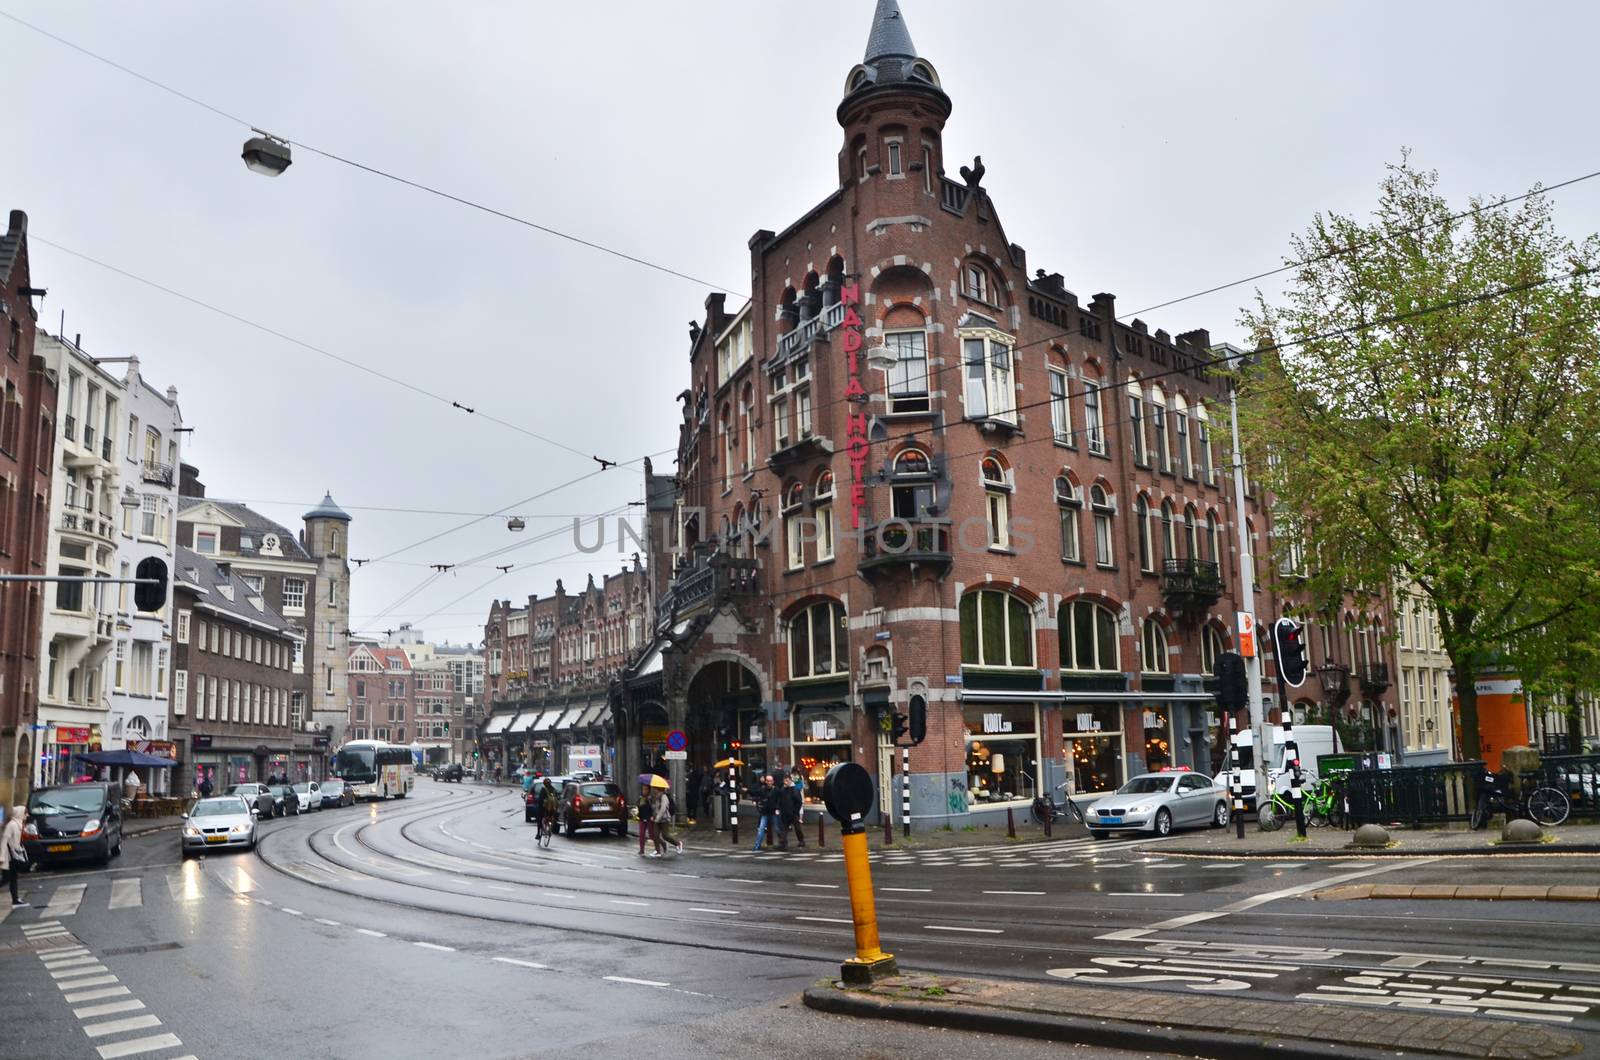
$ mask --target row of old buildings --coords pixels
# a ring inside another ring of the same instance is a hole
[[[570,597],[495,602],[484,631],[489,670],[484,744],[505,761],[567,766],[556,751],[564,726],[605,716],[604,751],[618,776],[663,768],[678,785],[696,768],[734,757],[749,770],[800,769],[811,801],[832,764],[858,761],[879,779],[882,806],[901,762],[889,734],[894,714],[926,707],[927,736],[909,755],[914,816],[939,822],[1004,810],[1064,783],[1081,793],[1109,791],[1137,772],[1171,766],[1216,772],[1224,755],[1227,718],[1215,702],[1217,656],[1240,647],[1240,612],[1270,620],[1298,609],[1291,590],[1304,558],[1253,481],[1236,493],[1228,384],[1216,366],[1239,354],[1198,329],[1178,333],[1120,317],[1114,295],[1078,296],[1061,273],[1034,267],[1005,229],[979,157],[967,165],[947,160],[945,131],[954,106],[932,62],[917,52],[896,0],[878,0],[863,61],[848,73],[835,115],[842,131],[834,190],[782,231],[758,230],[749,241],[753,297],[739,306],[714,293],[690,329],[676,469],[646,476],[645,566]],[[1266,682],[1268,716],[1335,724],[1346,743],[1416,764],[1454,756],[1449,665],[1434,618],[1418,594],[1396,585],[1377,602],[1315,614],[1306,629],[1311,679],[1284,695]],[[629,615],[603,638],[601,600]],[[1251,600],[1240,591],[1247,567],[1258,588]]]
[[[141,772],[152,791],[189,791],[208,775],[217,784],[270,776],[321,776],[328,752],[346,730],[349,618],[348,515],[327,496],[293,531],[243,505],[208,499],[196,469],[182,462],[186,427],[175,386],[161,389],[145,379],[139,357],[89,352],[79,338],[49,333],[39,325],[39,305],[47,291],[32,278],[25,213],[13,210],[0,245],[0,330],[6,344],[0,417],[0,575],[0,721],[0,804],[9,805],[31,787],[98,775],[106,752],[139,751],[177,764]],[[167,564],[171,588],[160,610],[140,610],[131,581],[141,561],[153,557]]]

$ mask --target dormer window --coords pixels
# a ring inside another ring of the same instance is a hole
[[[200,554],[215,555],[218,550],[218,532],[214,530],[195,530],[195,551]]]

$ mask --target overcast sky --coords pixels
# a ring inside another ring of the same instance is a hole
[[[597,470],[587,453],[623,460],[674,448],[688,332],[708,290],[298,151],[292,169],[274,181],[250,174],[237,156],[248,130],[0,18],[8,85],[0,207],[29,213],[35,285],[50,289],[41,316],[100,356],[138,355],[152,384],[178,386],[196,462],[212,496],[242,499],[294,528],[326,488],[352,513],[351,554],[380,557],[467,520],[367,508],[420,508],[484,514],[512,505],[530,524],[520,536],[492,518],[355,573],[352,625],[369,631],[412,620],[437,639],[478,641],[487,605],[621,567],[611,539],[601,556],[572,555],[571,515],[611,510],[642,495],[638,465],[597,475],[520,506],[514,503]],[[1367,213],[1384,169],[1408,145],[1418,166],[1438,168],[1452,201],[1513,193],[1599,169],[1591,70],[1600,17],[1590,3],[1088,4],[901,0],[911,35],[955,103],[944,139],[950,171],[980,152],[1006,233],[1083,297],[1110,290],[1128,312],[1275,266],[1315,210]],[[2,9],[268,130],[649,259],[743,294],[751,233],[787,226],[834,187],[840,133],[833,109],[867,38],[871,0],[800,5],[738,1],[572,3],[325,0],[301,4],[0,0]],[[47,239],[480,411],[478,418],[94,266],[42,242]],[[1149,326],[1235,339],[1248,286],[1148,314]],[[1556,194],[1558,225],[1574,238],[1600,229],[1600,178]],[[440,564],[527,542],[520,550],[438,578],[394,607]],[[489,414],[581,450],[582,456],[481,418]]]

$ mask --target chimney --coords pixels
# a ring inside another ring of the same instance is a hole
[[[1099,317],[1103,323],[1110,324],[1115,322],[1115,295],[1108,293],[1097,293],[1093,297],[1090,304],[1090,311]]]
[[[1177,335],[1177,342],[1179,346],[1187,345],[1197,348],[1200,352],[1208,351],[1212,345],[1208,329],[1195,329]]]

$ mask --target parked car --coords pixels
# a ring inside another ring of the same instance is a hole
[[[559,825],[570,835],[583,828],[596,828],[622,837],[627,834],[627,803],[621,787],[613,782],[601,781],[569,781],[562,790]]]
[[[297,798],[299,810],[305,812],[320,810],[323,806],[320,790],[320,782],[310,781],[297,783],[292,786]]]
[[[122,821],[118,790],[113,784],[96,782],[34,789],[27,803],[28,817],[23,827],[23,845],[32,864],[41,865],[90,857],[103,865],[122,851]]]
[[[300,811],[300,803],[298,795],[293,786],[286,784],[276,784],[267,786],[275,801],[277,816],[298,815]]]
[[[341,778],[330,778],[321,782],[319,790],[322,808],[334,807],[353,806],[355,800],[353,791],[347,783]]]
[[[1163,836],[1169,834],[1174,827],[1201,825],[1223,826],[1229,821],[1228,792],[1209,777],[1188,770],[1140,774],[1131,778],[1114,793],[1098,800],[1087,814],[1087,825],[1094,838],[1105,838],[1114,832],[1144,831]]]
[[[257,809],[259,816],[269,818],[281,816],[276,798],[264,783],[248,782],[232,786],[226,794],[240,796]]]
[[[181,834],[181,854],[185,859],[194,853],[210,849],[237,848],[254,849],[257,841],[257,808],[245,796],[225,795],[198,800],[185,816]]]
[[[525,814],[525,822],[532,822],[536,819],[539,793],[543,790],[545,779],[549,780],[559,796],[564,791],[565,785],[572,779],[567,776],[552,776],[548,777],[534,777],[530,787],[526,789],[524,794]],[[559,812],[557,826],[559,830]]]
[[[464,775],[463,767],[458,763],[449,763],[438,767],[435,773],[436,779],[447,782],[461,782]]]

